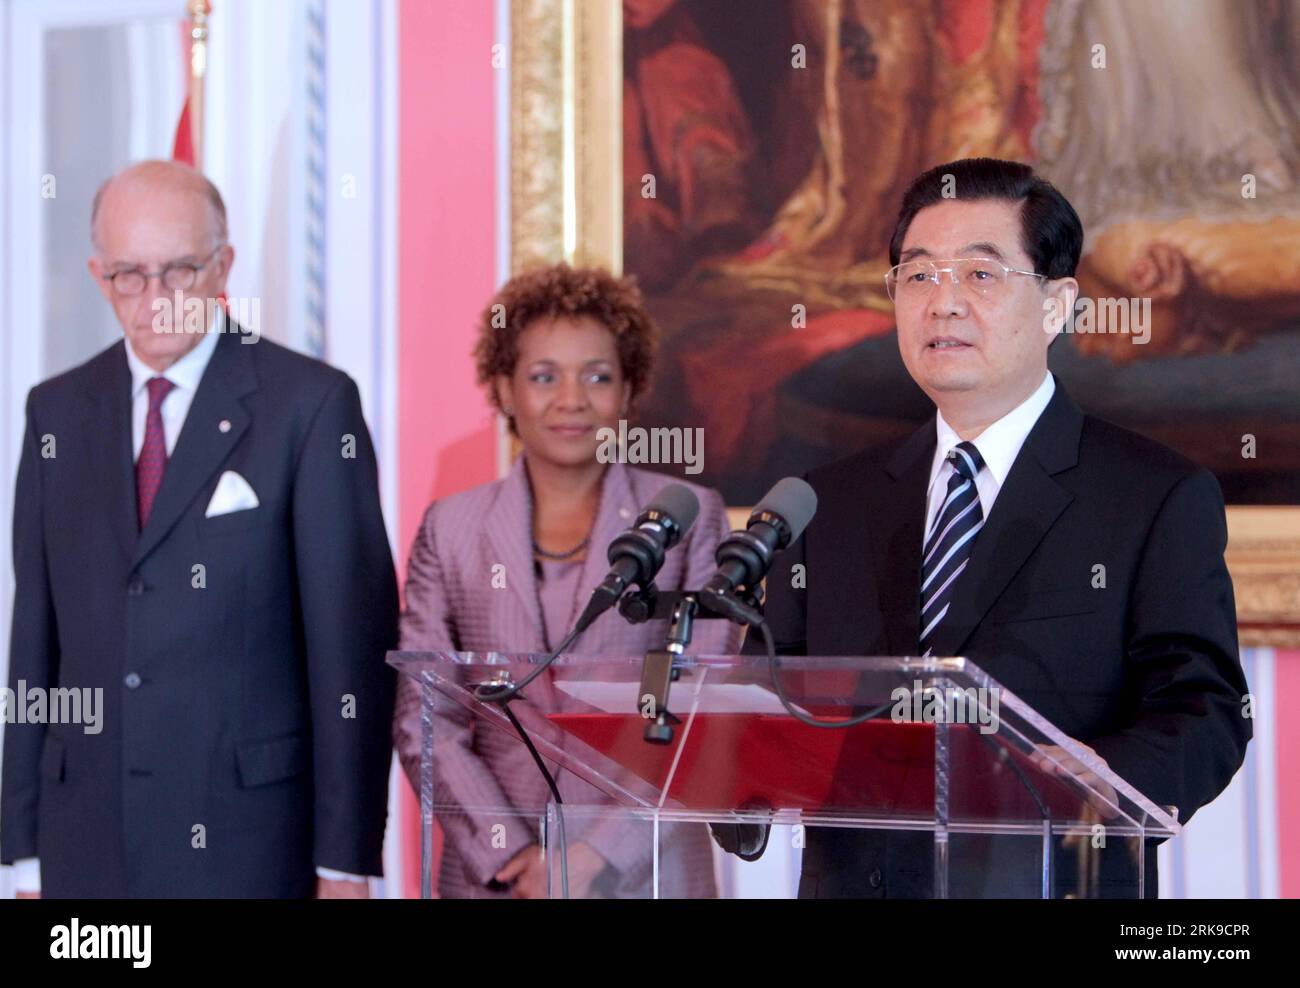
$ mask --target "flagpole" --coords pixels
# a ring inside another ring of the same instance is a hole
[[[211,10],[209,0],[189,0],[187,6],[191,28],[189,96],[191,139],[195,168],[203,172],[204,90],[207,65],[208,19]]]

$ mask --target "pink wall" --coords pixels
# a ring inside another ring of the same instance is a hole
[[[1277,823],[1281,898],[1300,898],[1300,769],[1300,721],[1288,709],[1292,698],[1300,694],[1300,650],[1278,650],[1275,670],[1274,693],[1277,705],[1275,717],[1276,775],[1278,818]]]
[[[399,12],[398,338],[399,572],[404,577],[410,544],[429,501],[495,478],[494,422],[474,376],[471,351],[476,318],[495,290],[494,206],[493,4],[489,2],[435,3],[428,0],[401,0]],[[404,895],[418,895],[418,807],[409,786],[401,786]]]

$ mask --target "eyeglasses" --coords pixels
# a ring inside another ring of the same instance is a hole
[[[914,260],[893,267],[885,274],[885,282],[889,298],[894,301],[915,301],[927,296],[931,289],[940,285],[940,274],[948,273],[953,284],[961,290],[986,299],[997,297],[1003,293],[1010,275],[1015,274],[1041,279],[1045,276],[1029,271],[1014,268],[995,260],[986,258],[964,258],[947,260]]]
[[[147,272],[136,267],[101,276],[110,282],[116,294],[123,296],[136,296],[143,292],[151,278],[158,276],[164,288],[171,291],[182,291],[190,289],[195,283],[198,272],[208,266],[213,256],[225,245],[219,243],[199,265],[191,262],[171,262],[156,272]]]

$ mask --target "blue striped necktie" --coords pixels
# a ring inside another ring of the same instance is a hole
[[[961,442],[949,452],[948,459],[953,468],[944,500],[926,540],[923,556],[920,597],[920,650],[922,657],[930,654],[935,633],[949,609],[957,584],[970,559],[976,537],[984,521],[975,478],[984,463],[976,447],[971,442]]]

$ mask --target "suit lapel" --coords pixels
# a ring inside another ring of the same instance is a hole
[[[983,617],[1031,555],[1056,520],[1073,499],[1073,495],[1053,479],[1053,475],[1076,465],[1083,414],[1057,381],[1053,397],[1025,441],[976,540],[967,573],[975,579],[957,587],[950,609],[934,633],[932,652],[935,656],[958,655]]]
[[[514,593],[527,616],[536,641],[535,647],[540,649],[541,610],[532,552],[532,499],[525,466],[526,457],[521,453],[515,460],[486,521],[487,537],[494,559],[505,564],[509,591]],[[578,611],[585,602],[586,595],[603,580],[608,570],[605,548],[618,532],[632,524],[636,509],[629,471],[625,465],[610,464],[602,480],[601,496],[578,586]],[[584,651],[591,651],[601,640],[601,625],[599,621],[584,636]],[[569,629],[550,629],[554,646]],[[621,622],[616,616],[608,623]]]
[[[872,490],[876,500],[869,519],[873,557],[878,560],[879,593],[889,651],[896,656],[916,654],[919,634],[919,602],[920,572],[927,486],[936,440],[935,426],[932,420],[907,439],[885,465],[886,483]]]
[[[132,566],[137,565],[163,540],[233,449],[250,424],[250,417],[241,399],[258,388],[249,347],[242,345],[239,333],[225,331],[220,337],[202,377],[167,466],[148,521],[135,547]],[[229,428],[221,427],[222,422],[229,422]]]
[[[537,585],[532,556],[532,500],[522,454],[516,458],[502,485],[485,521],[486,536],[492,551],[492,560],[504,566],[507,591],[515,596],[525,611],[536,649],[541,645],[540,637],[541,619]]]
[[[638,496],[648,500],[653,496],[651,492],[634,490],[633,474],[625,464],[614,462],[609,465],[602,480],[601,497],[577,591],[579,612],[593,589],[601,583],[610,570],[607,552],[609,544],[625,529],[632,527],[640,507]],[[616,655],[626,651],[627,624],[615,608],[596,621],[583,638],[583,651]],[[659,487],[653,487],[653,494],[673,481],[673,477],[663,476]],[[671,552],[683,551],[680,545]]]
[[[588,593],[601,583],[610,569],[607,554],[608,545],[624,529],[632,526],[637,508],[631,487],[628,467],[620,463],[612,463],[607,468],[603,478],[599,506],[594,520],[580,581],[580,593]],[[664,477],[665,486],[672,479]]]
[[[90,417],[86,434],[97,437],[92,452],[95,464],[91,489],[102,487],[112,530],[120,544],[125,558],[131,558],[138,536],[138,524],[132,429],[131,373],[125,354],[125,341],[119,341],[106,354],[100,381],[94,389],[94,399],[88,407]]]

